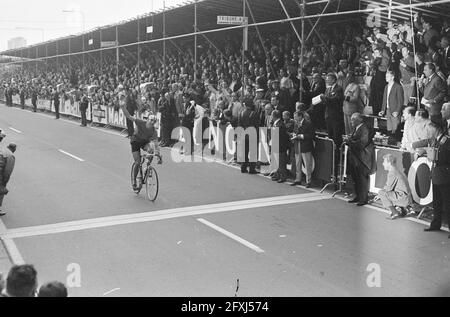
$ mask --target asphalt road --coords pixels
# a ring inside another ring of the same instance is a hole
[[[147,201],[144,194],[137,196],[131,191],[129,177],[132,162],[129,141],[115,131],[80,127],[75,123],[0,105],[0,127],[8,133],[4,143],[17,142],[16,165],[4,206],[8,214],[0,220],[0,234],[14,260],[34,264],[39,273],[39,282],[58,280],[69,284],[70,296],[235,296],[249,297],[280,296],[430,296],[442,294],[450,283],[450,241],[445,233],[423,233],[423,224],[405,220],[387,221],[385,213],[367,207],[359,208],[325,194],[273,183],[268,178],[252,175],[242,175],[239,170],[219,163],[173,163],[169,149],[163,149],[164,165],[156,166],[160,179],[160,195],[155,203]]]

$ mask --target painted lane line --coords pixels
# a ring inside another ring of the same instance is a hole
[[[18,265],[25,264],[25,261],[24,261],[22,256],[13,240],[8,238],[1,238],[2,241],[5,249],[8,254],[9,258],[9,259],[12,263],[13,264]],[[6,227],[1,219],[0,220],[0,236],[2,236],[7,231]]]
[[[265,251],[260,248],[259,247],[236,235],[202,218],[199,218],[198,221],[211,228],[234,240],[258,253],[264,253]]]
[[[311,202],[320,200],[331,199],[331,195],[322,195],[315,193],[304,194],[266,198],[260,199],[198,206],[177,208],[173,209],[146,212],[137,214],[128,214],[116,216],[89,219],[38,226],[10,229],[0,235],[0,237],[12,239],[77,231],[138,223],[142,223],[193,216],[243,210],[253,209],[276,206],[293,204],[305,202]]]
[[[25,264],[25,262],[22,256],[13,240],[8,238],[2,238],[3,243],[11,261],[14,265],[21,265]]]
[[[61,153],[73,158],[81,162],[82,162],[86,161],[78,157],[67,152],[60,149],[58,151]]]
[[[19,134],[23,133],[22,132],[12,127],[9,128],[9,129]]]
[[[119,290],[121,289],[119,288],[115,288],[103,294],[103,296],[106,296],[110,294]]]

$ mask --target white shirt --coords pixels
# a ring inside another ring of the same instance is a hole
[[[393,86],[394,82],[393,82],[389,84],[388,83],[387,98],[387,109],[389,109],[389,98],[391,90]]]

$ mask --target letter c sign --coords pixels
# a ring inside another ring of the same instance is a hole
[[[412,194],[414,201],[420,205],[424,206],[432,203],[433,199],[433,194],[431,180],[430,178],[426,179],[418,177],[417,173],[422,165],[427,165],[431,172],[432,164],[427,158],[422,157],[413,162],[409,170],[408,177],[408,181]],[[429,185],[429,190],[425,198],[420,197],[417,192],[416,183],[418,184]],[[417,183],[416,181],[417,178]]]

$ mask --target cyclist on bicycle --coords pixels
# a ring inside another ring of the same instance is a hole
[[[134,173],[134,180],[133,187],[136,188],[137,187],[136,180],[139,172],[139,168],[141,161],[141,149],[154,154],[158,159],[158,164],[162,164],[162,157],[159,150],[157,131],[155,126],[156,120],[155,115],[149,115],[148,119],[144,120],[136,118],[130,115],[126,108],[124,95],[119,93],[119,103],[122,110],[124,114],[127,118],[135,123],[137,128],[134,133],[130,140],[133,158],[135,162]]]

